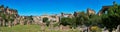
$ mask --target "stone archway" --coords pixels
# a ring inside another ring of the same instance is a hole
[[[55,22],[59,22],[59,17],[57,16],[54,17],[46,15],[47,16],[41,16],[41,21],[43,24],[43,18],[48,18],[48,21],[50,21],[54,20]]]
[[[48,16],[41,16],[41,19],[40,19],[43,24],[43,18],[48,18],[48,20],[49,22],[52,17]]]

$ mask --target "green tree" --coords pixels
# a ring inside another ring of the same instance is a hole
[[[87,23],[88,26],[95,25],[100,26],[98,27],[103,27],[102,22],[101,16],[95,15],[91,15],[90,14],[89,19]]]
[[[109,29],[110,32],[112,32],[113,28],[114,28],[118,27],[116,26],[120,24],[120,8],[114,1],[114,5],[108,9],[108,13],[107,14],[103,14],[102,17],[103,23],[106,28]]]
[[[87,14],[88,13],[80,12],[79,11],[79,15],[80,16],[76,17],[76,24],[77,26],[85,24],[88,20],[89,18]]]
[[[62,18],[61,19],[60,24],[64,25],[64,26],[72,24],[69,22],[71,19],[66,17],[64,17]]]
[[[62,17],[60,21],[60,24],[66,26],[66,25],[70,25],[71,27],[75,26],[76,22],[75,24],[75,18],[63,17]]]

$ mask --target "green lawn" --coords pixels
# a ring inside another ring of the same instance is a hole
[[[37,25],[15,25],[17,26],[7,27],[0,27],[0,32],[81,32],[79,30],[73,29],[66,31],[65,29],[64,31],[60,30],[51,30],[47,29],[50,27],[45,27],[45,29],[41,29],[41,26]]]
[[[17,26],[7,27],[0,27],[0,31],[5,32],[39,32],[40,30],[40,26],[38,25],[15,25]]]

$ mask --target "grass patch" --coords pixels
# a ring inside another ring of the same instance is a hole
[[[45,26],[45,29],[41,29],[44,28],[39,25],[15,25],[17,26],[7,27],[0,27],[0,32],[81,32],[79,30],[75,29],[71,29],[67,31],[66,30],[62,31],[64,30],[49,30],[50,27]]]
[[[7,27],[0,27],[0,31],[3,32],[39,32],[40,30],[40,26],[38,25],[15,25],[17,26]]]

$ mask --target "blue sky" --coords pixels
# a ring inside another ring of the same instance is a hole
[[[9,8],[13,8],[18,10],[18,14],[22,16],[28,16],[32,15],[35,16],[39,16],[45,14],[60,14],[61,12],[68,13],[73,13],[75,11],[86,11],[87,8],[90,8],[96,11],[97,12],[103,7],[101,6],[108,5],[112,5],[113,1],[115,1],[119,4],[120,4],[120,0],[0,0],[0,5],[2,5],[2,4],[6,6],[9,6]]]

